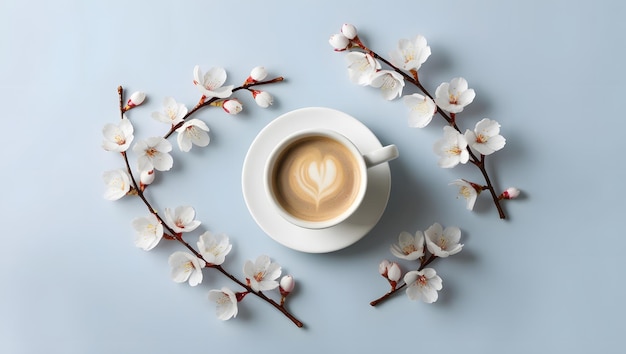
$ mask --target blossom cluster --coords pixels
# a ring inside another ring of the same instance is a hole
[[[387,100],[393,100],[400,97],[409,110],[408,123],[409,127],[422,128],[427,127],[437,113],[449,123],[443,127],[443,137],[434,143],[433,150],[438,157],[438,165],[443,168],[450,168],[470,162],[480,169],[485,179],[485,185],[461,179],[455,180],[451,184],[459,187],[459,195],[465,199],[467,209],[472,210],[478,195],[484,190],[489,190],[501,218],[506,217],[500,204],[500,200],[516,198],[519,194],[519,189],[512,187],[499,194],[495,190],[485,168],[485,157],[503,148],[507,141],[500,133],[500,124],[495,120],[484,118],[477,122],[472,130],[468,129],[462,131],[458,124],[457,115],[476,98],[476,94],[464,77],[457,77],[442,83],[436,88],[434,96],[429,93],[420,82],[418,72],[432,53],[424,36],[418,35],[411,39],[400,39],[396,49],[389,54],[389,61],[368,48],[359,37],[355,25],[345,24],[341,27],[341,32],[331,36],[329,42],[336,52],[347,51],[348,73],[349,79],[357,85],[374,87],[380,90],[383,98]],[[419,89],[422,93],[403,94],[407,81]]]
[[[391,253],[396,257],[403,260],[420,262],[417,269],[406,272],[403,277],[400,263],[384,260],[379,264],[379,272],[389,283],[392,289],[386,294],[370,304],[374,306],[394,293],[406,287],[406,293],[410,300],[421,300],[427,303],[432,303],[438,300],[438,293],[443,287],[442,280],[435,270],[427,266],[437,258],[445,258],[458,253],[462,250],[463,244],[459,243],[461,236],[461,230],[457,227],[444,227],[438,223],[435,223],[423,232],[419,230],[414,234],[404,231],[399,234],[397,243],[390,246]]]
[[[227,77],[225,69],[219,67],[211,68],[204,74],[198,65],[193,71],[193,83],[200,93],[200,98],[195,107],[190,110],[182,103],[169,96],[164,99],[162,110],[150,114],[156,121],[167,124],[169,130],[162,136],[155,136],[135,141],[133,125],[127,115],[128,111],[142,104],[147,96],[142,92],[132,93],[124,105],[123,88],[118,88],[120,103],[120,119],[117,124],[109,123],[104,126],[102,146],[104,150],[121,154],[127,168],[120,168],[104,172],[103,179],[107,187],[103,197],[109,200],[117,200],[126,196],[138,196],[148,209],[149,214],[132,219],[132,226],[135,231],[134,245],[146,251],[154,249],[163,239],[178,241],[186,250],[173,252],[168,259],[171,270],[171,277],[174,282],[196,286],[202,283],[204,269],[211,268],[220,272],[235,282],[243,290],[236,292],[227,287],[210,290],[207,298],[216,304],[216,314],[219,319],[226,320],[236,317],[238,313],[238,304],[248,294],[253,294],[275,307],[301,328],[302,323],[284,308],[286,297],[293,291],[295,283],[291,275],[282,275],[282,267],[265,255],[258,256],[255,261],[246,261],[243,267],[243,280],[238,279],[222,267],[233,246],[226,234],[218,234],[206,231],[199,235],[194,247],[187,239],[189,234],[197,230],[201,224],[192,205],[184,205],[173,208],[164,208],[162,214],[153,208],[144,191],[153,183],[158,173],[169,171],[174,164],[173,147],[168,139],[173,133],[177,133],[176,141],[180,151],[187,152],[195,146],[204,147],[210,144],[209,128],[205,121],[190,116],[201,108],[209,106],[220,107],[228,114],[235,115],[243,110],[242,101],[232,96],[236,91],[243,90],[250,92],[257,106],[268,107],[274,102],[271,94],[253,87],[283,81],[282,76],[266,81],[267,71],[261,66],[254,68],[241,86],[225,85]],[[280,301],[273,300],[262,292],[279,289]],[[131,167],[129,156],[131,151],[136,157],[135,169]]]

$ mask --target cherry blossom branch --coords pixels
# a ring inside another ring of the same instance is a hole
[[[133,187],[132,194],[136,194],[140,198],[151,214],[155,216],[159,222],[168,233],[163,234],[165,238],[175,240],[180,243],[192,253],[196,257],[204,262],[207,267],[215,269],[228,278],[242,287],[246,290],[241,297],[248,293],[251,293],[268,303],[285,315],[288,318],[298,327],[303,327],[303,323],[288,311],[284,306],[284,302],[286,294],[282,294],[281,302],[279,303],[268,297],[260,291],[256,291],[249,285],[236,277],[227,271],[220,265],[212,264],[205,259],[202,254],[195,249],[187,242],[182,237],[182,233],[177,232],[165,222],[148,200],[144,193],[144,188],[138,184],[128,159],[127,153],[124,150],[121,154],[125,164],[126,170]],[[236,88],[232,92],[244,89],[251,90],[251,86],[267,84],[283,81],[282,76],[271,80],[247,83]],[[123,120],[124,114],[129,108],[124,106],[124,91],[122,86],[118,86],[118,90],[120,115]],[[201,108],[211,104],[217,99],[212,99],[200,103],[193,109],[185,115],[184,120]],[[166,136],[166,138],[178,128],[172,127]]]
[[[248,292],[253,294],[267,302],[281,312],[293,322],[297,327],[301,328],[304,326],[302,322],[289,312],[284,306],[284,298],[282,299],[280,304],[268,297],[261,291],[256,292],[249,286],[240,281],[221,267],[220,265],[211,266],[216,269],[229,278],[241,286],[245,288]]]
[[[399,41],[399,49],[390,54],[390,61],[366,46],[359,37],[355,25],[343,24],[340,33],[331,35],[329,42],[336,52],[352,51],[361,55],[348,54],[350,79],[357,84],[380,88],[386,101],[402,96],[402,90],[407,81],[416,87],[423,95],[417,93],[405,96],[405,102],[411,109],[410,126],[424,128],[436,113],[449,124],[444,128],[444,138],[435,144],[437,154],[441,157],[439,163],[442,168],[449,168],[470,162],[479,169],[485,181],[485,185],[481,186],[465,180],[457,180],[451,183],[461,187],[460,193],[467,201],[467,208],[471,210],[479,193],[484,190],[488,190],[501,219],[507,219],[500,200],[516,198],[519,194],[519,189],[512,187],[499,194],[497,194],[485,165],[485,156],[501,149],[505,144],[505,140],[499,133],[500,125],[495,121],[485,118],[476,124],[474,131],[463,132],[456,122],[456,114],[463,111],[463,107],[472,102],[475,96],[474,90],[467,87],[467,81],[463,78],[456,78],[448,83],[443,83],[437,88],[436,95],[432,95],[419,81],[418,70],[431,53],[422,35],[411,41],[403,39]],[[389,67],[383,70],[381,63]]]
[[[213,97],[208,100],[203,96],[196,105],[196,106],[189,111],[182,119],[182,121],[172,126],[171,128],[164,136],[165,139],[169,138],[173,133],[183,125],[185,120],[192,115],[197,111],[202,108],[208,106],[221,99],[217,97]],[[251,91],[251,87],[275,83],[284,81],[284,78],[281,76],[270,80],[246,82],[242,85],[237,87],[232,90],[232,93],[245,89]]]
[[[393,295],[407,286],[407,283],[403,281],[399,286],[393,286],[391,290],[379,298],[370,302],[370,306],[376,306],[389,298]],[[419,268],[416,270],[420,271],[424,269],[428,265],[434,261],[438,257],[432,254],[425,261],[423,257],[422,259]]]
[[[411,70],[412,75],[408,74],[374,51],[367,47],[359,40],[355,42],[364,51],[373,57],[381,61],[403,77],[407,81],[417,87],[420,91],[431,99],[435,97],[421,84],[416,70]],[[479,169],[485,180],[486,186],[489,191],[495,205],[499,214],[500,219],[506,219],[506,215],[500,202],[498,195],[493,186],[490,178],[485,166],[483,154],[479,159],[470,149],[467,149],[469,153],[471,162]],[[437,105],[436,108],[437,113],[449,124],[460,133],[463,133],[456,123],[455,114],[449,115]]]

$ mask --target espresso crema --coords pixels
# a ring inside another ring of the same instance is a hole
[[[272,178],[274,195],[283,209],[293,216],[303,220],[315,222],[329,220],[341,214],[353,204],[358,193],[361,181],[358,162],[349,150],[339,142],[324,136],[303,137],[287,146],[275,162]]]

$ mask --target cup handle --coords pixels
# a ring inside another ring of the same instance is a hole
[[[394,159],[398,157],[399,153],[397,148],[394,144],[390,144],[381,148],[363,155],[363,157],[367,167],[372,167],[377,165]]]

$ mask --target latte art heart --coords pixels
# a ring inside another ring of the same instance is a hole
[[[340,143],[327,137],[321,136],[314,136],[301,139],[286,147],[283,152],[276,161],[272,177],[274,194],[277,201],[283,209],[293,216],[308,221],[320,221],[329,220],[341,214],[353,204],[360,187],[361,180],[360,176],[359,163],[350,150]]]
[[[332,195],[341,186],[338,176],[339,171],[337,167],[337,161],[331,156],[324,156],[321,160],[307,161],[302,161],[302,165],[293,167],[299,172],[296,181],[301,189],[309,196],[315,204],[316,210],[319,209],[320,201],[327,197]]]

